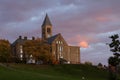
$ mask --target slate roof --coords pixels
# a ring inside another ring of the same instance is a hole
[[[43,22],[42,27],[46,25],[48,25],[52,26],[51,22],[47,14],[46,15],[46,16]]]
[[[18,39],[12,43],[12,46],[14,46],[18,43],[21,44],[26,40],[22,39]]]
[[[61,35],[59,34],[61,33],[57,34],[47,39],[47,41],[50,45],[57,37],[57,36]]]

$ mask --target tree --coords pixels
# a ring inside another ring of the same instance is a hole
[[[11,54],[11,49],[10,44],[8,40],[2,40],[1,38],[0,43],[0,61],[3,62],[8,62],[10,60]]]
[[[110,51],[113,52],[113,56],[111,56],[108,60],[109,66],[110,76],[110,80],[117,80],[117,68],[120,63],[120,43],[118,34],[114,34],[116,35],[113,35],[109,37],[112,41],[113,42],[109,43]]]
[[[87,61],[83,64],[88,65],[92,65],[92,62],[88,61]]]
[[[104,68],[103,67],[102,63],[98,63],[98,66],[96,66],[100,69]]]
[[[31,40],[33,41],[29,40],[31,41],[26,41],[23,46],[25,55],[29,56],[27,57],[28,59],[31,54],[36,61],[40,61],[40,60],[44,62],[45,63],[47,63],[52,60],[50,59],[52,58],[50,52],[50,45],[47,44],[40,40]]]

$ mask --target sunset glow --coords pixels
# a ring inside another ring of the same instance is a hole
[[[83,41],[79,43],[80,47],[87,48],[88,48],[88,43],[84,41]]]

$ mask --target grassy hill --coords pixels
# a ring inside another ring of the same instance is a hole
[[[0,80],[107,80],[108,76],[106,75],[108,74],[107,71],[98,69],[98,68],[92,66],[84,65],[53,65],[55,66],[47,65],[34,65],[18,64],[8,64],[10,65],[6,67],[4,66],[0,66]]]

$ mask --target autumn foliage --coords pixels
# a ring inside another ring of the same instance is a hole
[[[36,61],[36,62],[41,60],[42,61],[44,62],[42,63],[50,63],[52,60],[52,55],[50,53],[50,45],[45,43],[46,42],[44,42],[40,40],[35,40],[29,41],[29,40],[25,42],[23,46],[24,51],[26,59],[27,57],[28,59],[31,54],[33,57]]]
[[[1,38],[0,43],[0,62],[6,62],[10,61],[11,55],[11,49],[10,44],[8,40],[2,40]]]

